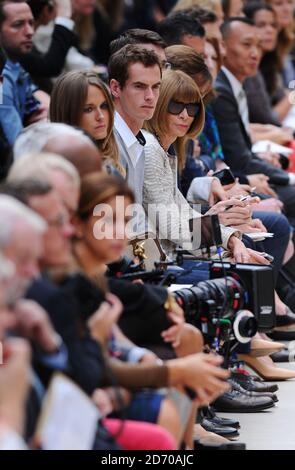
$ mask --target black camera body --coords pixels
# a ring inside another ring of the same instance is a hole
[[[177,301],[184,311],[186,320],[201,330],[207,344],[212,344],[217,336],[225,342],[231,339],[235,339],[239,342],[244,343],[249,342],[257,331],[267,332],[273,329],[275,325],[274,290],[273,272],[271,267],[245,264],[236,264],[217,262],[211,262],[209,268],[209,280],[200,282],[195,286],[174,292]]]
[[[273,270],[271,266],[254,265],[246,264],[237,264],[213,262],[210,268],[210,279],[220,278],[224,276],[224,270],[226,271],[226,275],[235,279],[242,285],[244,293],[244,303],[243,307],[251,311],[254,315],[258,324],[258,331],[265,332],[272,330],[275,326],[274,285]]]

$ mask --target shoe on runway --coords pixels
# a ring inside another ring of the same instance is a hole
[[[295,378],[295,370],[284,369],[282,368],[278,368],[272,361],[268,362],[263,359],[270,359],[268,356],[259,358],[254,358],[247,354],[238,354],[238,361],[243,361],[259,375],[265,380],[272,381],[280,381]]]
[[[278,385],[273,383],[270,383],[259,380],[257,380],[257,377],[252,376],[252,375],[237,371],[233,371],[232,374],[233,379],[242,386],[245,390],[257,392],[262,393],[266,392],[270,392],[274,393],[274,392],[278,391]]]
[[[217,412],[223,412],[246,413],[259,412],[271,408],[275,406],[274,402],[271,398],[264,396],[250,397],[242,393],[237,390],[232,389],[226,392],[215,401],[212,405]]]
[[[208,418],[213,422],[219,426],[232,427],[238,429],[240,428],[240,424],[239,421],[233,418],[225,418],[218,416],[217,416],[215,412],[211,406],[209,406],[205,408],[200,409],[202,418]]]
[[[277,396],[273,393],[269,392],[262,392],[248,391],[244,389],[242,385],[241,385],[232,378],[232,379],[229,380],[230,385],[231,383],[232,388],[247,396],[251,397],[255,397],[264,396],[271,398],[274,402],[278,402],[278,400]]]
[[[215,433],[221,436],[225,437],[229,439],[239,437],[238,429],[234,428],[215,424],[210,418],[204,418],[201,423],[202,426],[206,431]]]

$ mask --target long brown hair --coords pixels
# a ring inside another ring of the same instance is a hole
[[[186,144],[189,139],[193,139],[202,132],[205,120],[205,111],[203,101],[202,101],[199,89],[193,79],[183,72],[179,70],[171,70],[164,72],[161,86],[159,99],[152,119],[147,122],[145,126],[147,130],[159,138],[167,133],[167,121],[168,105],[171,100],[187,103],[195,102],[200,104],[201,108],[199,113],[195,118],[189,130],[185,136],[177,139],[174,144],[178,159],[180,169],[184,168],[185,160],[185,152]]]
[[[90,85],[95,86],[100,89],[104,96],[108,105],[110,116],[110,120],[106,138],[102,141],[96,142],[103,155],[105,161],[111,161],[114,167],[123,175],[124,171],[119,163],[119,154],[113,131],[114,123],[114,105],[111,95],[107,86],[98,76],[95,72],[85,71],[73,71],[65,74],[58,78],[52,90],[49,112],[50,121],[67,124],[73,126],[79,126],[80,121],[85,103],[87,98],[88,89]]]
[[[284,60],[287,53],[288,53],[293,42],[293,34],[290,28],[283,28],[278,32],[277,43],[275,49],[264,54],[260,63],[260,70],[264,78],[267,90],[271,98],[275,93],[279,85],[278,76],[283,71],[284,65]],[[255,22],[255,17],[258,12],[262,10],[265,10],[272,13],[275,19],[277,16],[270,0],[266,0],[265,3],[260,1],[247,5],[244,10],[246,17]]]
[[[278,36],[276,51],[277,58],[279,67],[279,71],[283,70],[285,56],[288,54],[294,42],[294,20],[289,26],[280,29]],[[275,10],[273,6],[273,0],[265,0],[266,3],[271,6],[276,16]]]
[[[121,178],[99,172],[99,173],[94,172],[84,176],[81,181],[81,187],[80,198],[76,216],[81,221],[86,222],[93,214],[94,209],[97,205],[106,203],[117,196],[123,196],[130,199],[133,204],[135,201],[134,194],[125,181]],[[104,274],[94,272],[91,276],[91,281],[105,293],[108,291],[108,286],[107,279]],[[73,247],[73,253],[77,263],[81,266],[83,265],[78,255],[76,244],[78,240],[74,240]]]
[[[217,4],[221,1],[219,0],[178,0],[172,11],[178,11],[190,8],[196,6],[213,11],[215,11],[216,4]]]
[[[91,216],[96,205],[105,203],[117,196],[121,196],[128,197],[133,204],[135,201],[134,194],[130,187],[126,183],[123,179],[114,176],[101,173],[90,173],[82,178],[81,183],[81,190],[79,203],[77,213],[78,217],[82,220],[86,220]]]

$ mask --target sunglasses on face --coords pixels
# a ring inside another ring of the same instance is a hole
[[[186,109],[189,116],[192,117],[196,117],[201,109],[201,105],[198,103],[184,103],[171,100],[169,103],[168,107],[168,111],[170,114],[177,115],[181,114],[184,109]]]

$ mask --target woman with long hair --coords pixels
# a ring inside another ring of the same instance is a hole
[[[263,54],[260,65],[260,70],[264,80],[267,91],[270,97],[273,109],[281,123],[288,114],[292,106],[288,92],[283,81],[283,77],[288,53],[289,53],[293,42],[293,34],[292,30],[293,24],[293,15],[289,7],[289,15],[283,14],[277,6],[278,2],[270,0],[265,3],[261,2],[257,2],[247,5],[244,10],[247,17],[253,20],[257,26],[262,38],[262,50]],[[289,0],[279,0],[279,3],[283,3],[289,5]],[[272,28],[272,33],[269,32]]]
[[[271,6],[276,15],[276,19],[278,27],[278,35],[277,54],[283,63],[287,53],[289,53],[294,41],[294,4],[293,0],[265,0],[267,4]]]
[[[77,236],[74,245],[73,253],[78,266],[92,282],[92,288],[87,289],[87,299],[81,302],[82,316],[86,316],[95,308],[103,280],[111,291],[116,292],[123,304],[126,312],[128,311],[128,304],[137,302],[139,298],[139,293],[135,291],[144,287],[108,277],[104,277],[107,272],[107,265],[120,259],[127,244],[126,227],[128,220],[126,216],[127,209],[135,200],[132,192],[123,180],[107,175],[92,173],[82,179],[80,200],[75,224]],[[158,395],[149,393],[142,397],[135,397],[135,402],[128,409],[129,416],[134,416],[139,419],[156,422],[169,429],[170,424],[167,415],[164,411],[160,413],[160,408],[168,397],[165,393],[160,400]],[[200,351],[202,347],[202,337],[199,331],[188,325],[177,325],[162,335],[166,343],[173,340],[175,353],[179,358]],[[184,439],[191,446],[193,424],[195,420],[195,409],[193,405],[189,422],[185,427],[189,413],[185,412],[178,430],[172,425],[170,430],[179,443],[185,428]],[[144,371],[150,367],[157,367],[156,356],[147,358],[142,357],[142,379],[144,380]],[[149,332],[157,343],[156,325],[150,316],[150,321],[145,326],[143,334]],[[139,312],[138,320],[134,319],[133,329],[139,334],[142,329],[141,311]],[[136,372],[132,372],[131,368],[125,365],[126,376],[136,382]],[[123,316],[120,323],[124,331],[129,319]],[[99,207],[103,208],[104,216],[93,215],[100,213]],[[146,411],[142,408],[149,409],[151,414],[148,419]],[[173,407],[170,403],[170,410],[173,414]],[[104,235],[99,230],[104,227]],[[157,316],[157,323],[162,320]],[[154,308],[150,302],[149,309]],[[121,334],[117,330],[116,337]],[[140,367],[138,363],[137,374]],[[202,429],[198,431],[205,433]],[[154,379],[157,380],[156,373]]]
[[[98,76],[95,72],[81,71],[72,71],[61,76],[57,81],[52,91],[49,115],[51,122],[57,122],[79,127],[86,131],[96,143],[102,153],[105,165],[111,165],[122,174],[123,170],[119,162],[119,154],[113,131],[114,121],[114,105],[108,87]]]
[[[232,17],[235,17],[244,16],[243,14],[244,0],[222,0],[222,6],[224,14],[225,19]]]

